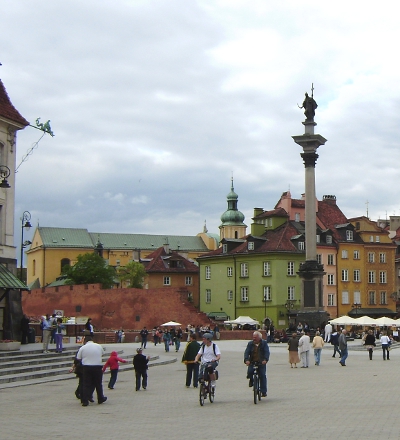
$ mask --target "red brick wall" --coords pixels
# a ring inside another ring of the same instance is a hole
[[[52,314],[55,309],[64,310],[64,315],[70,317],[88,316],[92,318],[92,322],[97,330],[106,329],[115,329],[119,328],[137,330],[144,327],[152,328],[170,320],[180,322],[184,328],[189,324],[211,325],[205,314],[198,312],[188,303],[186,298],[177,289],[171,288],[149,289],[133,289],[129,288],[115,289],[101,289],[99,285],[85,285],[64,286],[38,289],[22,293],[22,302],[23,312],[31,317],[37,317],[47,313]],[[81,312],[76,312],[76,306],[81,306]],[[135,317],[139,317],[138,322]]]

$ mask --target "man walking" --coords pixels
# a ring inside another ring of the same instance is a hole
[[[148,331],[146,327],[142,327],[144,328],[140,331],[141,341],[141,348],[146,349],[148,333]]]
[[[309,366],[309,361],[310,341],[310,337],[306,334],[303,332],[301,332],[301,336],[299,340],[299,349],[300,355],[302,362],[302,367],[300,368],[308,368]]]
[[[259,369],[258,369],[260,380],[260,387],[263,398],[267,396],[267,384],[266,365],[269,361],[270,353],[267,341],[262,339],[262,334],[256,330],[253,334],[253,338],[252,341],[249,341],[244,354],[244,362],[248,367],[247,374],[247,378],[249,378],[249,387],[253,386],[252,380],[254,367],[253,366],[255,362],[259,362]]]
[[[344,329],[343,329],[339,337],[339,348],[341,352],[341,359],[339,362],[342,366],[346,366],[346,363],[345,363],[348,356],[347,340],[346,337],[347,331]]]
[[[77,354],[76,358],[82,362],[83,379],[81,400],[82,406],[88,406],[90,400],[94,390],[96,389],[98,404],[103,404],[108,398],[104,396],[102,382],[103,374],[102,367],[103,369],[102,357],[104,350],[101,345],[93,342],[93,336],[85,336],[85,345],[80,348]]]
[[[142,353],[142,348],[137,348],[137,354],[133,357],[133,363],[135,372],[136,382],[136,391],[139,391],[142,384],[143,389],[146,390],[148,381],[147,371],[148,367],[148,363],[150,359],[150,356],[145,357]]]
[[[182,357],[182,362],[186,364],[186,387],[189,388],[191,384],[192,378],[193,375],[193,385],[196,389],[198,386],[198,380],[199,366],[198,362],[194,362],[197,354],[199,351],[201,346],[197,341],[197,335],[193,332],[190,336],[190,342],[187,343],[185,350]]]
[[[330,342],[332,331],[332,326],[329,322],[325,325],[324,332],[324,342]]]

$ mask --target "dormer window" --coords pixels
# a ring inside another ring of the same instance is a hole
[[[304,251],[305,247],[305,242],[298,242],[298,249]]]
[[[300,213],[295,213],[295,222],[300,222]]]
[[[326,243],[328,244],[332,244],[332,237],[331,235],[327,235],[326,238]]]
[[[224,254],[228,252],[228,246],[227,244],[223,244],[222,249],[222,251]]]
[[[320,236],[318,233],[316,236],[316,243],[320,243]]]
[[[353,231],[351,230],[346,230],[346,240],[349,241],[353,241]]]
[[[250,241],[248,243],[248,250],[254,250],[254,242]]]

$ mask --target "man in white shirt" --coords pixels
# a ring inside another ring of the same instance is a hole
[[[83,378],[82,394],[81,399],[82,406],[88,406],[89,402],[93,393],[94,389],[96,389],[98,404],[104,403],[107,399],[103,393],[102,381],[103,375],[102,367],[103,367],[102,357],[104,350],[101,345],[93,342],[93,336],[85,336],[85,345],[80,348],[77,354],[76,358],[82,362]]]
[[[204,377],[204,371],[206,367],[211,381],[211,386],[215,388],[216,384],[215,381],[216,379],[214,371],[217,366],[220,359],[221,353],[217,344],[212,342],[212,337],[211,333],[204,333],[202,339],[203,337],[203,343],[200,348],[198,353],[195,358],[194,362],[199,362],[201,357],[201,364],[199,376],[199,380],[202,381]]]

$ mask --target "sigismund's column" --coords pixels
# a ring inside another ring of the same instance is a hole
[[[307,120],[301,123],[305,126],[305,134],[298,136],[293,136],[294,141],[304,149],[300,156],[303,158],[305,169],[305,233],[306,259],[305,263],[301,264],[298,274],[302,279],[302,291],[300,309],[311,311],[320,309],[323,305],[323,289],[322,278],[324,274],[324,270],[323,265],[317,262],[316,254],[316,205],[315,174],[315,167],[318,156],[317,151],[318,147],[325,144],[326,139],[318,134],[314,134],[314,128],[317,124],[314,121],[315,111],[317,104],[313,97],[313,86],[311,98],[306,92],[304,101],[302,107]]]

